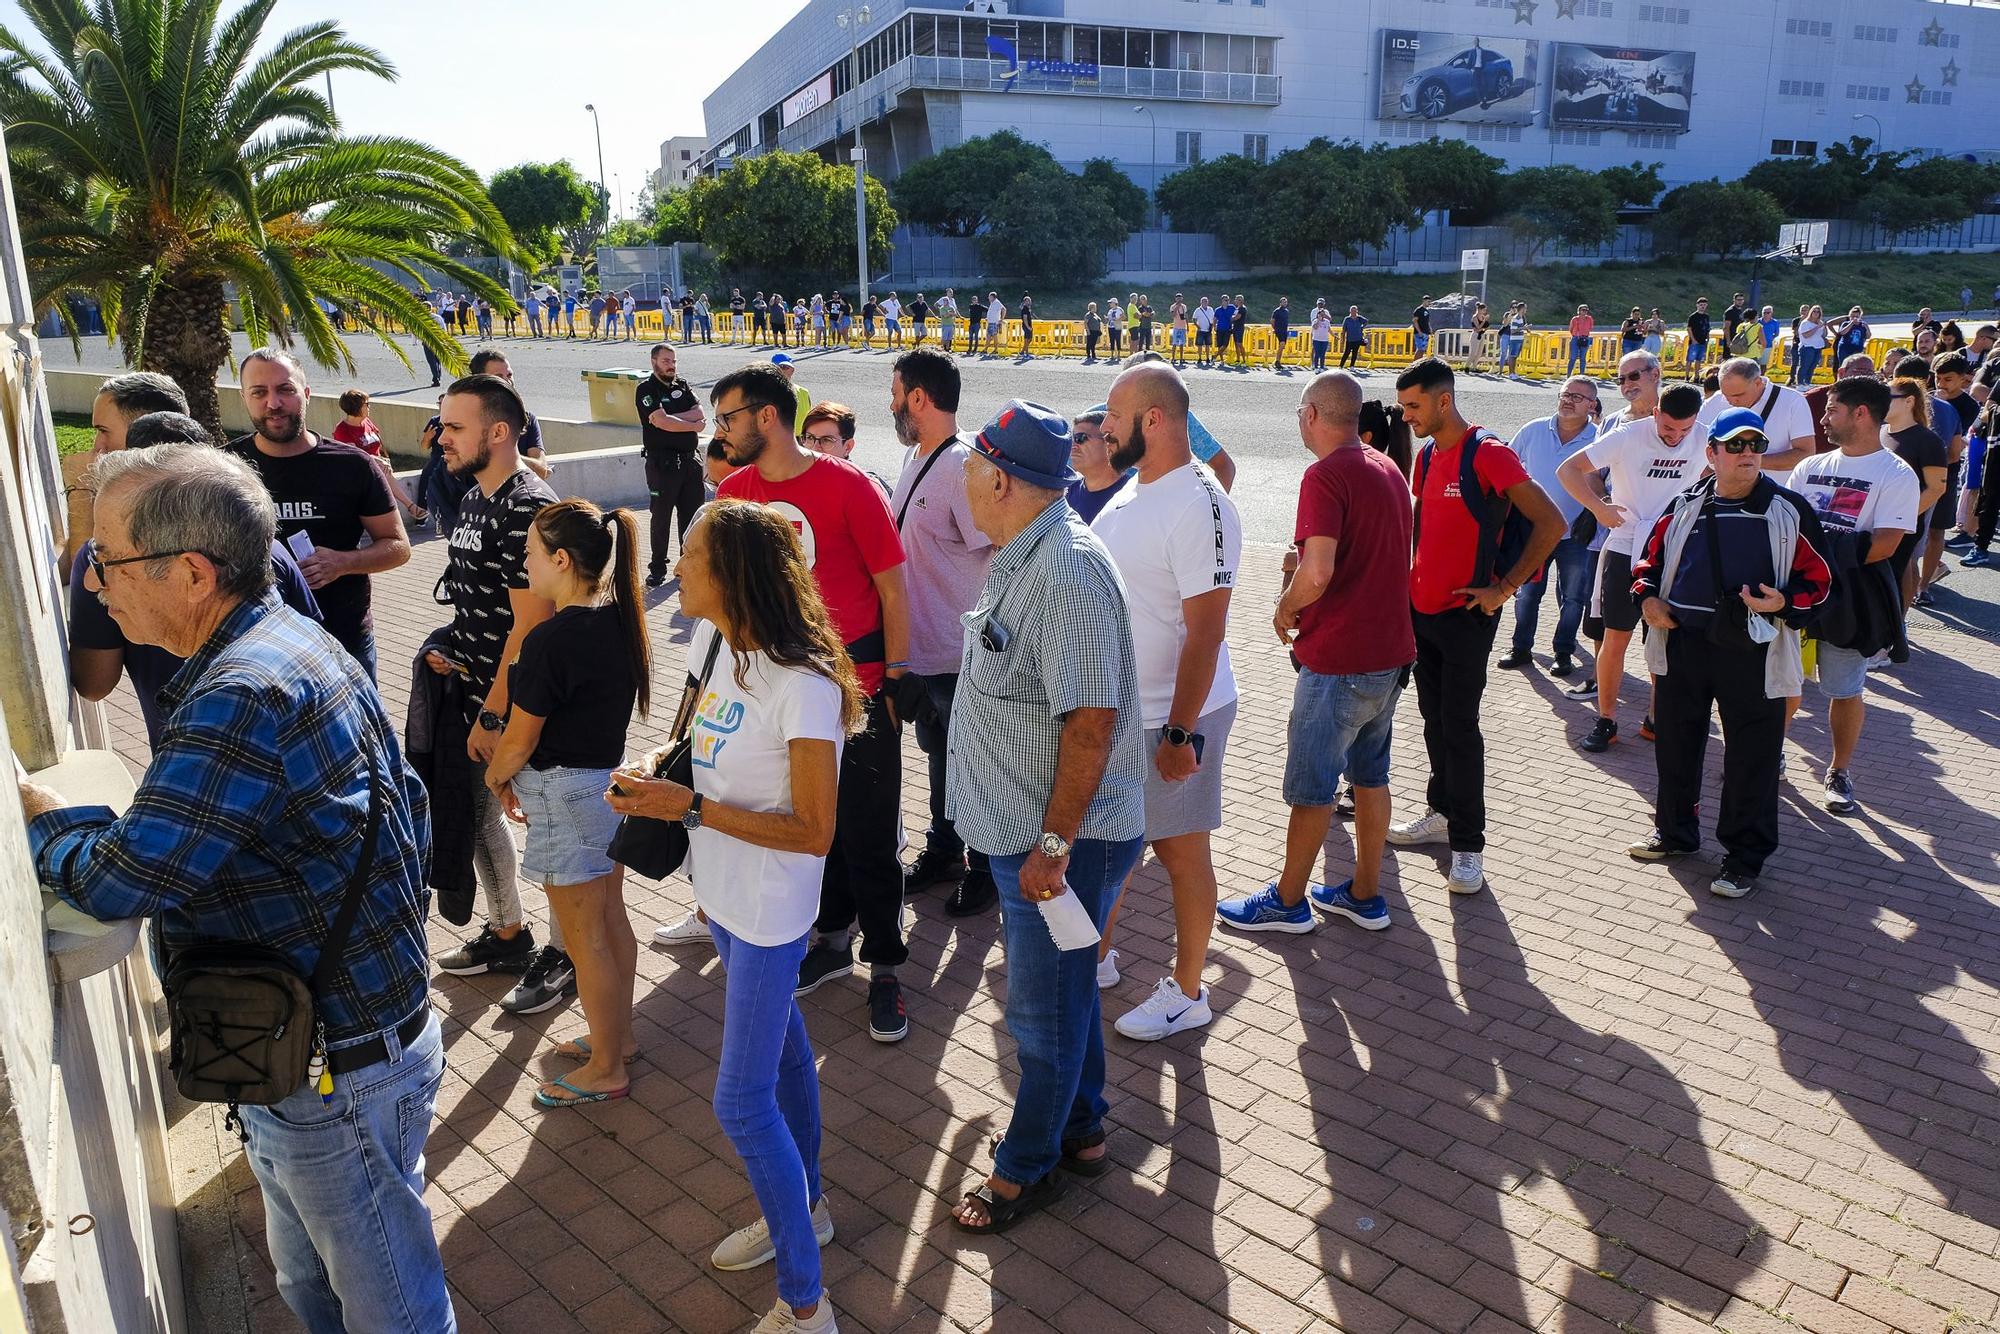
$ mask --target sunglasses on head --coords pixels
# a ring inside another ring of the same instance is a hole
[[[1731,455],[1740,455],[1747,451],[1759,455],[1766,453],[1769,446],[1768,440],[1760,435],[1751,434],[1715,441],[1716,447]]]

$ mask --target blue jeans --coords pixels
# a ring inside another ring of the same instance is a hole
[[[1105,1063],[1094,948],[1058,952],[1038,906],[1023,897],[1019,875],[1028,854],[991,857],[990,866],[1000,893],[1008,975],[1006,1023],[1016,1042],[1021,1075],[1015,1106],[1005,1137],[995,1155],[995,1175],[1018,1186],[1033,1184],[1058,1166],[1062,1142],[1096,1133],[1109,1106],[1103,1097]],[[1143,839],[1123,841],[1077,840],[1072,849],[1066,880],[1101,931],[1125,881],[1142,853]]]
[[[1591,340],[1587,337],[1572,337],[1568,361],[1565,374],[1580,373],[1585,369],[1586,359]]]
[[[310,1334],[455,1330],[455,1320],[424,1191],[424,1152],[444,1067],[440,1025],[433,1016],[416,1042],[401,1049],[391,1026],[382,1035],[391,1054],[383,1061],[335,1078],[328,1102],[308,1085],[276,1105],[241,1107],[248,1159],[265,1201],[267,1240],[280,1292]]]
[[[1823,349],[1819,347],[1800,347],[1798,351],[1795,384],[1807,386],[1811,385],[1823,355]]]
[[[742,941],[711,920],[708,925],[726,974],[722,1048],[714,1097],[715,1116],[742,1160],[776,1248],[777,1289],[780,1299],[796,1307],[817,1303],[823,1292],[820,1256],[811,1218],[812,1207],[821,1196],[819,1090],[813,1052],[794,993],[810,932],[783,946],[763,947]]]
[[[1550,582],[1557,582],[1560,607],[1553,643],[1553,653],[1559,657],[1571,657],[1576,651],[1578,629],[1588,604],[1592,572],[1591,554],[1586,545],[1564,536],[1558,543],[1541,580],[1523,584],[1514,597],[1515,624],[1512,645],[1516,652],[1525,653],[1531,651],[1537,628],[1540,605]]]

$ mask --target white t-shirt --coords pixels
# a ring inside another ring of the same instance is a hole
[[[1182,601],[1218,589],[1232,589],[1241,558],[1242,534],[1237,509],[1205,464],[1193,461],[1155,481],[1125,488],[1096,519],[1091,528],[1109,550],[1126,586],[1139,680],[1143,722],[1149,729],[1169,722],[1180,654],[1187,635]],[[1226,641],[1220,645],[1214,679],[1199,715],[1205,715],[1238,698]],[[1194,719],[1174,720],[1191,727]]]
[[[1790,486],[1812,505],[1827,531],[1870,532],[1887,529],[1915,532],[1921,487],[1915,472],[1891,449],[1878,448],[1865,455],[1851,456],[1837,450],[1815,455],[1799,464],[1792,472]]]
[[[1676,447],[1662,443],[1654,416],[1628,421],[1607,433],[1601,433],[1582,452],[1593,468],[1608,469],[1611,502],[1625,510],[1625,522],[1610,532],[1604,549],[1631,556],[1636,555],[1651,528],[1676,495],[1699,478],[1706,464],[1707,427],[1698,423]]]
[[[762,652],[750,655],[743,686],[736,683],[736,661],[726,641],[720,650],[692,726],[694,787],[707,800],[759,812],[791,812],[792,802],[789,742],[795,739],[832,740],[837,760],[844,741],[839,722],[841,695],[835,683],[809,671],[777,665]],[[808,931],[818,912],[824,857],[755,846],[703,825],[690,836],[690,868],[696,899],[705,914],[738,938],[765,948],[789,943]],[[689,644],[687,674],[697,677],[717,629],[704,621],[698,624]]]
[[[1326,342],[1330,340],[1332,321],[1330,312],[1322,307],[1312,312],[1311,337],[1314,342]]]
[[[1006,309],[1003,303],[996,298],[990,302],[988,309],[988,324],[992,327],[997,327],[1004,321]]]
[[[1215,312],[1213,307],[1208,305],[1197,305],[1190,314],[1198,331],[1207,332],[1212,330],[1215,318]]]
[[[1811,450],[1815,447],[1815,431],[1812,410],[1803,393],[1788,386],[1777,386],[1777,397],[1764,419],[1766,435],[1774,452],[1794,448],[1794,442],[1802,439],[1808,442],[1801,447]],[[1719,393],[1706,400],[1696,419],[1705,429],[1733,406]],[[1761,414],[1772,387],[1767,379],[1751,409]]]
[[[892,296],[883,303],[883,312],[886,318],[893,319],[900,319],[902,308],[900,301]]]

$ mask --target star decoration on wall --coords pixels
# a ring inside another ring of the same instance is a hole
[[[1511,0],[1516,24],[1530,24],[1534,13],[1538,5],[1538,0]]]
[[[1939,45],[1943,31],[1941,23],[1934,18],[1931,23],[1920,30],[1920,44],[1934,47]]]
[[[1908,102],[1913,103],[1921,102],[1925,86],[1919,78],[1914,77],[1905,87]]]
[[[1954,58],[1941,67],[1942,85],[1948,87],[1957,86],[1960,69]]]
[[[1580,0],[1555,0],[1557,18],[1568,18],[1574,20],[1577,16],[1577,8]]]

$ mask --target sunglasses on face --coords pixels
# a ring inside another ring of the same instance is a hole
[[[1071,439],[1073,445],[1083,445],[1092,443],[1101,439],[1101,435],[1088,432],[1077,432],[1072,434]]]
[[[1763,455],[1770,445],[1766,438],[1758,435],[1750,435],[1733,438],[1725,441],[1715,441],[1716,447],[1731,455],[1740,455],[1747,451],[1753,454]]]
[[[1646,369],[1634,372],[1620,373],[1617,378],[1619,383],[1634,383],[1644,380],[1649,373]]]

